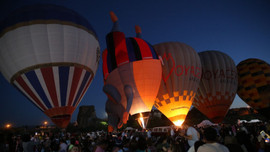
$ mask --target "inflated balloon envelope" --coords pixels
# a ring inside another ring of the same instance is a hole
[[[16,11],[0,24],[1,35],[0,36],[0,69],[5,78],[26,96],[36,106],[48,116],[58,127],[65,128],[69,123],[73,112],[78,105],[93,79],[99,63],[100,49],[98,40],[94,30],[87,20],[72,10],[62,7],[54,5],[45,5],[39,5],[27,6]]]
[[[193,104],[194,108],[195,107],[215,123],[221,123],[226,115],[235,97],[237,89],[238,78],[237,77],[237,70],[234,62],[231,57],[226,54],[222,52],[213,50],[205,51],[198,53],[200,57],[202,65],[202,76],[199,88],[196,95]]]
[[[154,45],[154,47],[157,52],[162,58],[163,62],[162,69],[162,80],[157,97],[155,103],[155,107],[160,111],[172,122],[177,126],[180,127],[185,120],[187,114],[191,106],[197,91],[199,84],[201,76],[201,63],[199,57],[197,53],[193,48],[186,44],[178,42],[165,42]]]
[[[103,53],[103,73],[104,77],[105,85],[103,89],[108,96],[115,104],[120,103],[126,109],[126,113],[133,115],[137,114],[141,118],[141,113],[146,112],[150,112],[153,106],[160,85],[162,69],[161,67],[161,63],[155,51],[150,44],[140,38],[125,38],[125,35],[117,29],[117,24],[118,24],[116,16],[111,12],[112,19],[114,22],[114,26],[112,32],[109,33],[106,38],[107,42],[107,49]],[[128,115],[123,113],[124,117],[121,117],[121,122],[126,123]],[[115,93],[119,93],[121,97],[120,99],[115,98]],[[117,126],[121,128],[121,124]]]
[[[270,65],[266,62],[260,59],[252,58],[250,58],[240,62],[237,66],[238,74],[238,88],[237,93],[241,99],[253,108],[255,109],[261,114],[270,119]]]

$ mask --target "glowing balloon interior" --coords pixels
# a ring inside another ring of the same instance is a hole
[[[163,81],[161,83],[157,97],[155,103],[155,107],[160,111],[172,122],[177,126],[181,126],[184,121],[189,110],[191,106],[199,84],[201,75],[201,65],[199,57],[197,53],[194,49],[187,45],[183,43],[177,42],[166,42],[164,43],[157,44],[153,46],[157,52],[163,59],[162,74]]]
[[[64,128],[68,125],[73,112],[80,102],[83,96],[87,90],[97,70],[100,54],[99,43],[95,32],[87,20],[75,12],[63,7],[52,5],[35,5],[22,8],[16,11],[1,24],[0,45],[0,68],[2,73],[7,80],[17,88],[54,122],[58,126]]]

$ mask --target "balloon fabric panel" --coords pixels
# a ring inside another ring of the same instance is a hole
[[[43,111],[46,109],[44,104],[35,94],[27,84],[27,81],[24,81],[24,79],[27,79],[20,76],[18,77],[17,78],[15,82],[14,80],[14,84],[17,89],[21,92],[28,98],[38,107],[39,107],[40,110]]]
[[[109,70],[108,66],[109,66],[107,62],[108,51],[109,50],[105,49],[102,54],[102,59],[103,63],[102,67],[103,71],[103,76],[104,82],[105,84],[105,81],[107,78],[109,74]]]
[[[52,73],[53,75],[52,77],[53,79],[49,81],[42,75],[36,73],[40,73],[41,69],[36,69],[33,71],[29,71],[15,79],[14,84],[19,88],[30,88],[25,90],[31,100],[36,99],[42,100],[46,107],[45,109],[40,109],[43,111],[50,108],[55,107],[59,107],[59,105],[64,106],[75,106],[79,100],[79,98],[83,93],[84,88],[87,88],[91,79],[92,79],[93,75],[86,71],[77,67],[73,68],[74,67],[64,67],[70,70],[69,72],[61,70],[53,70],[57,73]],[[60,84],[56,89],[56,84]],[[62,66],[57,69],[63,69]],[[83,72],[77,72],[75,71],[85,71]],[[61,76],[67,77],[63,79]],[[52,70],[54,68],[48,67]],[[79,70],[73,70],[75,69],[81,69]],[[67,86],[66,84],[71,84]],[[38,104],[42,106],[43,104]],[[67,95],[69,95],[67,99]],[[56,76],[59,75],[59,77]],[[66,80],[66,82],[63,81]]]
[[[48,68],[49,67],[45,68],[41,68],[40,70],[44,79],[45,83],[53,103],[56,107],[59,107],[60,103],[59,105],[56,92],[56,88],[54,84],[55,84],[53,73],[53,69],[52,68]]]
[[[140,52],[141,54],[141,58],[144,59],[153,59],[153,58],[152,54],[151,49],[146,41],[143,40],[139,38],[132,38],[135,40],[139,47],[139,50],[144,50]]]
[[[71,105],[72,99],[74,98],[75,90],[76,86],[74,85],[77,85],[80,77],[78,76],[80,75],[82,71],[80,70],[76,70],[73,72],[77,72],[77,76],[73,76],[72,81],[72,83],[70,84],[66,83],[70,80],[71,77],[69,75],[70,68],[68,67],[61,66],[60,68],[59,66],[59,71],[60,89],[64,90],[62,91],[61,92],[61,100],[62,106],[65,106],[66,104],[66,100],[68,101],[67,105]],[[67,93],[69,92],[69,97],[67,97]],[[72,86],[74,87],[71,87]]]
[[[159,89],[158,84],[160,84],[161,75],[162,71],[161,65],[159,60],[146,60],[143,62],[134,62],[133,65],[134,80],[136,85],[136,87],[140,95],[140,97],[149,110],[151,110],[153,106],[154,102],[155,97],[156,99],[156,94],[153,92],[158,92]]]
[[[124,33],[120,32],[110,32],[106,37],[107,47],[108,45],[107,49],[110,50],[108,58],[109,57],[111,59],[112,69],[114,69],[119,66],[125,63],[129,62],[128,54],[126,45],[125,41],[125,37]]]

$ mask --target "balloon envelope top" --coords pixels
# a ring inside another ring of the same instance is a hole
[[[106,50],[105,49],[102,56],[103,60],[103,75],[105,80],[110,72],[111,72],[118,67],[127,63],[142,60],[154,59],[158,59],[158,57],[155,51],[151,45],[149,43],[142,39],[133,37],[134,38],[125,38],[125,37],[124,33],[120,32],[116,31],[118,32],[112,32],[107,35],[107,40],[108,46]]]

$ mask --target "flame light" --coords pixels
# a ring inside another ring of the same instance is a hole
[[[135,117],[135,118],[139,124],[142,128],[142,129],[146,129],[149,117],[150,117],[150,112],[145,112],[141,113],[138,113],[134,115]]]
[[[144,120],[141,112],[140,115],[140,119],[142,126],[143,129],[145,129],[145,125]]]
[[[183,125],[184,120],[178,120],[173,122],[175,126],[180,127],[181,127],[182,123]]]

